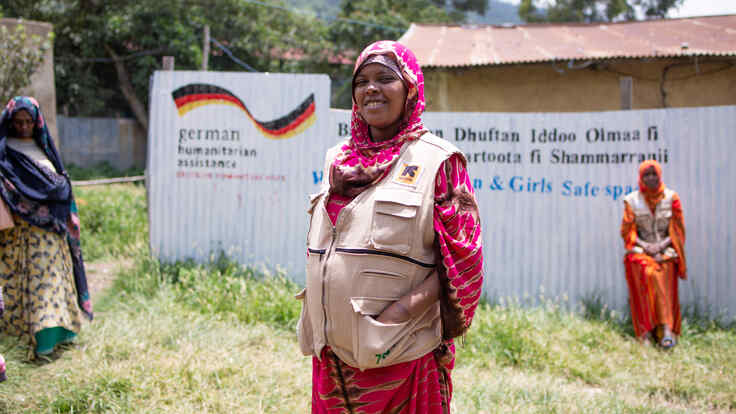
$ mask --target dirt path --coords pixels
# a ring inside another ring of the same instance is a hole
[[[98,261],[90,263],[85,263],[85,269],[87,274],[88,288],[94,304],[95,299],[100,297],[99,294],[113,283],[119,271],[125,268],[132,266],[132,259],[113,259],[115,260],[102,261]]]

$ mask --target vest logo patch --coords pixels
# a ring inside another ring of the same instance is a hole
[[[422,169],[422,167],[418,165],[413,165],[402,163],[401,167],[398,174],[394,180],[399,183],[410,185],[414,185],[420,176]]]

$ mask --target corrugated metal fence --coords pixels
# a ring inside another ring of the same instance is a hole
[[[307,229],[305,200],[313,179],[311,171],[319,168],[329,130],[329,78],[325,75],[301,75],[200,72],[156,72],[153,79],[149,135],[148,170],[149,212],[152,251],[163,260],[193,259],[205,262],[220,251],[243,263],[257,263],[284,269],[298,281],[304,281],[305,236]],[[315,110],[312,118],[304,117],[309,111],[301,106],[309,96],[314,96]]]
[[[118,169],[123,170],[133,167],[144,168],[146,149],[146,135],[134,119],[120,118],[91,118],[58,116],[58,122],[60,149],[62,158],[66,164],[74,164],[78,166],[87,167],[106,162]]]
[[[611,307],[624,308],[627,296],[622,260],[624,252],[619,232],[624,194],[636,188],[636,172],[641,157],[656,157],[663,165],[665,183],[679,193],[683,202],[688,235],[686,246],[690,280],[681,283],[682,301],[696,303],[733,316],[736,309],[735,234],[736,165],[731,158],[736,149],[736,107],[705,108],[560,114],[425,113],[427,128],[458,146],[467,156],[481,210],[484,231],[485,293],[491,297],[567,297],[573,302],[596,293]],[[284,268],[295,281],[304,282],[304,273],[307,195],[319,189],[325,150],[347,132],[349,113],[327,109],[329,82],[324,76],[183,72],[157,73],[153,83],[148,168],[152,250],[163,260],[195,259],[204,261],[220,250],[240,261]],[[316,100],[316,122],[305,130],[287,139],[269,139],[236,105],[202,104],[185,113],[171,95],[184,85],[206,82],[217,85],[246,104],[255,119],[268,120],[291,112],[311,92]],[[211,131],[237,131],[238,141],[208,141],[202,138]],[[241,153],[225,156],[216,149],[223,146]]]
[[[624,194],[637,189],[637,174],[640,157],[655,157],[663,166],[663,182],[681,195],[687,231],[686,251],[690,278],[680,283],[682,303],[698,305],[714,314],[736,315],[736,244],[734,238],[736,231],[736,165],[733,158],[736,151],[736,106],[677,109],[580,113],[425,113],[424,118],[427,128],[458,146],[468,157],[470,174],[475,180],[484,232],[485,294],[494,297],[538,298],[542,293],[547,297],[568,298],[573,303],[599,294],[610,307],[625,307],[628,295],[622,259],[624,252],[620,231]],[[334,131],[344,131],[349,121],[349,112],[333,111]]]

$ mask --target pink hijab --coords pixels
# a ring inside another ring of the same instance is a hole
[[[407,88],[409,98],[406,102],[399,131],[393,138],[379,142],[372,142],[369,125],[358,112],[358,106],[353,99],[351,122],[351,138],[342,148],[331,168],[330,181],[330,192],[352,198],[381,180],[391,169],[406,142],[416,140],[427,131],[422,122],[421,115],[425,109],[424,86],[424,77],[413,53],[400,43],[392,41],[378,41],[365,48],[356,61],[353,73],[354,78],[363,63],[370,57],[378,54],[386,56],[396,62],[401,70],[402,80]]]

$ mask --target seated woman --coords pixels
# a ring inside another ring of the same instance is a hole
[[[642,163],[639,168],[639,190],[628,194],[624,200],[625,207],[621,230],[627,253],[624,260],[630,297],[629,301],[635,334],[641,341],[654,339],[665,349],[672,348],[676,343],[676,336],[680,334],[681,318],[678,294],[678,276],[686,280],[686,263],[684,251],[685,232],[682,207],[679,196],[673,190],[666,188],[661,178],[662,174],[661,166],[655,161],[649,160]]]
[[[37,102],[32,97],[17,97],[10,100],[0,118],[0,197],[12,216],[11,226],[0,231],[0,286],[4,289],[5,311],[0,323],[0,333],[25,338],[31,345],[29,359],[50,355],[58,344],[71,342],[80,330],[83,315],[92,320],[92,312],[79,240],[79,224],[70,181],[50,136]]]

